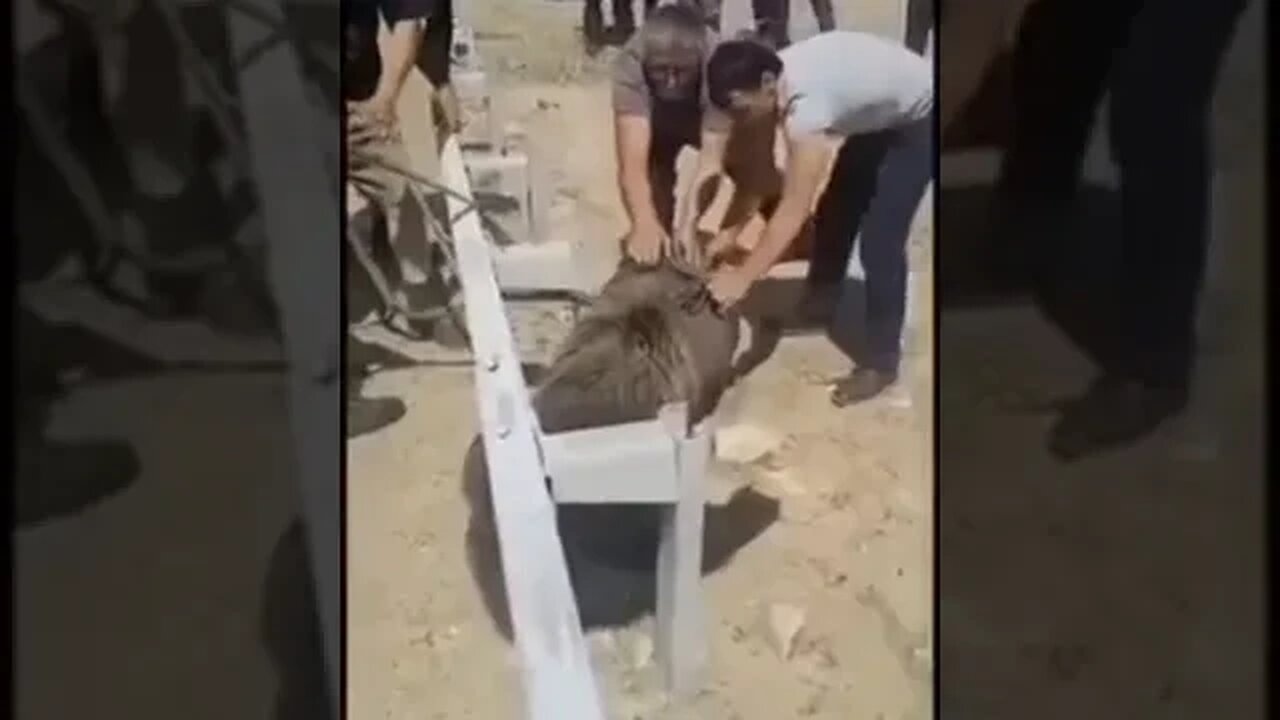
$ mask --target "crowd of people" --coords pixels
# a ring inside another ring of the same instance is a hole
[[[820,315],[834,307],[844,286],[855,236],[861,234],[860,259],[866,275],[868,354],[835,388],[831,400],[840,406],[873,398],[897,380],[907,297],[907,242],[912,220],[933,172],[933,66],[918,50],[864,31],[837,30],[829,2],[814,0],[821,33],[792,45],[787,32],[788,1],[760,0],[753,5],[758,27],[738,38],[721,39],[719,0],[689,0],[645,4],[645,20],[637,31],[630,3],[616,4],[613,30],[604,31],[600,3],[588,0],[583,29],[588,52],[611,40],[623,44],[612,69],[619,188],[629,221],[623,251],[636,262],[652,265],[675,253],[706,258],[709,296],[726,310],[741,301],[811,223],[816,230],[816,248],[810,270],[808,307]],[[456,107],[447,75],[454,14],[448,0],[350,0],[346,32],[343,84],[347,119],[348,185],[357,191],[349,210],[352,238],[385,238],[396,259],[383,301],[387,317],[421,308],[429,273],[396,248],[398,214],[407,183],[375,159],[407,165],[395,115],[404,83],[415,67],[421,68],[444,104]],[[358,367],[349,373],[349,436],[370,432],[402,417],[405,407],[395,398],[361,398]],[[723,174],[735,181],[734,220],[708,242],[696,232],[707,191]],[[676,159],[683,147],[698,148],[698,173],[686,197],[675,197]],[[761,181],[771,174],[779,130],[787,148],[780,182]],[[748,227],[757,228],[751,252],[735,254]],[[382,52],[378,52],[378,15],[387,25]],[[441,132],[456,129],[456,109],[447,122]]]
[[[754,34],[726,40],[717,37],[718,5],[681,2],[654,8],[636,36],[626,42],[614,66],[613,93],[620,191],[630,220],[624,250],[635,261],[651,264],[674,252],[701,258],[711,269],[707,285],[713,299],[725,309],[739,303],[812,222],[815,232],[805,308],[822,318],[840,301],[855,236],[861,236],[859,247],[866,283],[866,357],[833,389],[832,402],[841,406],[875,397],[897,380],[907,297],[907,240],[917,208],[933,174],[933,119],[935,99],[932,62],[904,44],[865,32],[830,29],[790,45],[783,21],[763,20]],[[734,217],[707,242],[696,231],[708,186],[723,174],[735,182]],[[698,147],[697,172],[684,197],[675,197],[675,158],[684,146]],[[779,130],[786,141],[781,183],[761,182],[775,162],[775,141]],[[753,248],[736,263],[732,251],[746,246]],[[758,235],[748,243],[743,235],[754,225]]]

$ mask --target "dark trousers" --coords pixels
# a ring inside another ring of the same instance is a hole
[[[428,19],[417,61],[417,67],[423,72],[434,88],[439,88],[450,83],[451,58],[455,21],[453,9],[453,0],[441,0]]]
[[[752,0],[752,8],[758,34],[779,49],[789,45],[789,34],[790,0]],[[820,32],[834,30],[836,26],[832,0],[811,0],[813,10]]]
[[[598,41],[604,41],[606,27],[604,23],[603,12],[603,0],[586,0],[584,8],[583,25],[584,33],[589,40]],[[637,27],[633,5],[634,0],[614,0],[612,5],[613,15],[613,28],[620,33],[631,34]],[[656,7],[658,0],[644,0],[644,10],[646,15]]]
[[[1070,206],[1079,187],[1082,162],[1096,109],[1109,82],[1111,94],[1109,140],[1120,171],[1122,232],[1121,286],[1113,290],[1113,311],[1096,347],[1088,348],[1103,370],[1156,383],[1187,383],[1192,369],[1196,308],[1203,274],[1208,230],[1209,167],[1208,114],[1217,70],[1246,0],[1183,2],[1179,0],[1040,0],[1027,10],[1014,52],[1015,133],[1003,167],[1002,187],[1015,207],[1055,210]]]
[[[859,359],[859,365],[887,372],[896,372],[900,361],[902,332],[906,311],[908,276],[907,243],[912,223],[924,193],[934,174],[934,132],[932,116],[891,131],[851,136],[840,149],[828,186],[815,213],[815,243],[810,263],[809,282],[814,285],[838,285],[846,277],[856,236],[865,283],[866,357]]]

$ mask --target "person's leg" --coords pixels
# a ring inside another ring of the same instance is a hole
[[[752,6],[754,18],[758,35],[777,49],[785,48],[789,43],[789,0],[752,0]]]
[[[820,32],[827,32],[836,29],[836,23],[832,0],[811,0],[813,12]]]
[[[1020,23],[1012,57],[1013,137],[1004,155],[999,186],[1005,198],[1004,209],[1020,214],[1035,214],[1068,206],[1074,198],[1079,182],[1084,154],[1115,52],[1125,42],[1130,18],[1140,0],[1118,0],[1109,3],[1077,0],[1037,0],[1027,8]],[[1008,218],[1016,223],[1023,218]]]
[[[908,260],[907,245],[912,224],[923,196],[934,175],[933,117],[928,117],[899,130],[882,163],[875,196],[863,222],[859,245],[860,257],[865,273],[867,342],[867,355],[849,377],[837,384],[831,400],[838,406],[865,400],[878,394],[897,378],[908,293]]]
[[[384,315],[390,311],[394,298],[385,275],[373,260],[372,243],[371,213],[379,213],[378,203],[395,192],[386,188],[379,173],[371,172],[366,161],[351,156],[351,151],[366,148],[368,144],[348,135],[346,145],[348,153],[348,173],[347,182],[354,191],[349,193],[345,231],[351,249],[365,270],[366,278],[378,293]],[[363,363],[348,358],[344,368],[346,380],[344,384],[348,439],[370,433],[399,420],[405,413],[405,405],[397,398],[367,398],[360,395],[364,383],[365,369]]]
[[[427,109],[435,127],[438,147],[442,148],[446,138],[457,129],[461,119],[456,94],[451,84],[451,61],[455,24],[452,0],[441,0],[428,19],[416,65],[428,81],[432,89],[430,105]]]
[[[605,29],[602,6],[602,0],[584,0],[583,29],[584,39],[588,53],[595,55],[605,43]]]
[[[706,25],[714,32],[719,33],[721,28],[722,8],[723,0],[698,0],[698,3],[702,10]]]
[[[417,296],[427,283],[426,271],[414,263],[400,241],[400,212],[402,203],[408,192],[407,179],[385,166],[409,168],[409,158],[399,133],[390,138],[378,140],[353,135],[347,140],[348,154],[347,181],[366,197],[371,199],[384,223],[386,240],[396,260],[396,277],[390,280],[397,303],[408,304],[407,290],[413,289]],[[422,298],[414,298],[415,303]]]
[[[807,279],[811,289],[838,289],[846,278],[854,244],[861,224],[875,194],[880,170],[893,139],[893,133],[879,132],[852,136],[844,142],[833,166],[829,183],[815,210],[814,223],[814,242]]]
[[[908,0],[908,4],[906,16],[905,43],[910,49],[922,55],[927,55],[927,43],[930,30],[937,26],[934,0]]]
[[[1213,3],[1182,3],[1152,0],[1137,18],[1127,51],[1120,58],[1113,82],[1110,132],[1113,153],[1121,169],[1123,247],[1117,309],[1110,335],[1114,341],[1111,356],[1102,360],[1103,379],[1063,416],[1051,437],[1051,448],[1061,457],[1069,459],[1140,438],[1187,405],[1194,356],[1197,301],[1204,269],[1208,231],[1210,181],[1209,112],[1217,71],[1246,0],[1223,0]]]
[[[634,10],[634,0],[613,0],[613,41],[620,44],[625,42],[635,31],[637,27]]]

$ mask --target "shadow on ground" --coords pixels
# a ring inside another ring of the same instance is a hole
[[[735,375],[741,379],[766,362],[776,350],[784,337],[811,335],[824,335],[843,353],[856,364],[867,355],[864,310],[865,306],[864,283],[858,278],[845,278],[839,300],[823,310],[828,314],[826,319],[800,318],[791,311],[800,305],[806,294],[806,281],[802,278],[767,278],[756,285],[741,306],[741,313],[750,328],[750,343],[739,355],[734,368]]]
[[[939,266],[937,294],[940,313],[1033,306],[1049,324],[1069,339],[1091,359],[1106,353],[1107,339],[1102,334],[1124,279],[1120,275],[1119,197],[1113,189],[1088,185],[1080,195],[1078,209],[1064,224],[1023,238],[1020,246],[997,244],[995,232],[994,190],[989,185],[940,189],[938,210],[939,222],[946,224],[945,241],[938,244]]]
[[[1260,717],[1262,590],[1262,422],[1260,402],[1241,404],[1254,377],[1203,379],[1230,409],[1211,419],[1223,443],[1205,456],[1188,455],[1174,431],[1162,432],[1138,444],[1067,466],[1052,459],[1043,443],[1060,398],[1079,392],[1091,377],[1090,356],[1104,347],[1097,331],[1113,308],[1107,289],[1118,286],[1118,216],[1115,196],[1097,187],[1087,190],[1079,217],[1020,257],[994,245],[987,220],[992,191],[986,187],[942,188],[939,198],[939,354],[945,364],[938,400],[939,466],[939,547],[944,555],[939,580],[939,661],[950,668],[938,691],[949,714],[967,717],[1024,717],[1044,709],[1043,698],[1053,696],[1058,717],[1075,717],[1101,706],[1123,717]]]
[[[558,524],[582,625],[586,630],[626,625],[654,611],[659,514],[656,506],[634,505],[586,506],[558,506]],[[476,437],[465,456],[463,467],[463,489],[470,513],[466,537],[468,564],[495,627],[510,642],[512,635],[482,441]],[[760,535],[779,518],[779,502],[746,488],[733,496],[725,506],[706,506],[702,573],[710,574],[724,567],[736,553]]]
[[[148,358],[77,327],[50,324],[19,305],[16,317],[17,351],[15,357],[15,389],[17,412],[17,466],[14,478],[14,524],[20,528],[73,516],[107,500],[133,484],[140,472],[138,454],[129,443],[117,440],[63,442],[47,436],[46,426],[52,405],[64,395],[63,384],[72,373],[80,379],[107,380],[156,373],[162,366]]]
[[[264,585],[261,624],[262,640],[279,675],[274,720],[310,720],[335,716],[331,710],[324,666],[316,593],[303,524],[296,518],[282,534],[271,555]]]

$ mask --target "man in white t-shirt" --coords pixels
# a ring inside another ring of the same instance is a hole
[[[934,92],[932,63],[901,44],[867,33],[836,31],[817,35],[777,52],[749,39],[723,43],[712,53],[706,72],[710,103],[729,112],[736,124],[773,116],[785,132],[788,150],[782,197],[772,212],[760,241],[741,265],[716,270],[709,282],[710,293],[721,306],[735,305],[783,254],[804,226],[828,168],[832,174],[814,216],[817,241],[809,278],[812,296],[835,296],[846,274],[854,235],[860,233],[860,258],[866,278],[867,352],[850,375],[837,384],[831,399],[840,406],[874,397],[897,379],[907,294],[907,238],[918,204],[934,174]],[[724,142],[711,128],[705,128],[695,189],[720,171]],[[683,217],[680,237],[690,238],[693,218]],[[730,245],[722,236],[712,247]]]

